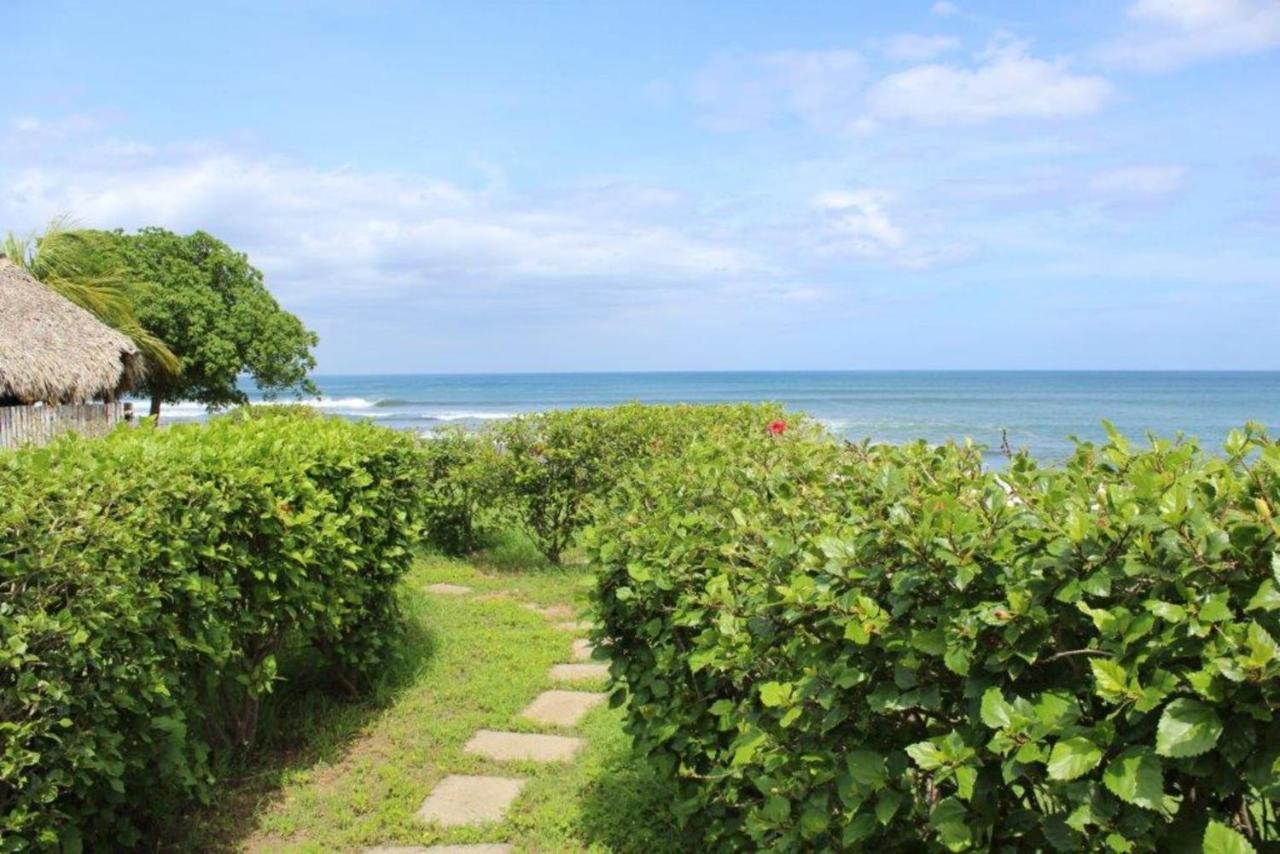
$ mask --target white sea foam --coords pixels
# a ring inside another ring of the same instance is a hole
[[[207,416],[207,409],[204,404],[190,401],[183,401],[176,403],[166,403],[161,405],[161,416],[162,420],[177,419],[198,419]],[[149,401],[134,401],[136,415],[146,415],[149,410]]]
[[[366,417],[375,418],[395,417],[395,412],[367,412],[377,406],[377,402],[358,397],[346,398],[322,398],[295,400],[283,398],[277,401],[255,400],[250,401],[251,405],[269,405],[275,403],[309,406],[327,412],[360,414]],[[206,417],[210,412],[204,403],[193,401],[181,401],[174,403],[163,403],[161,409],[162,419],[197,419]],[[149,409],[149,400],[133,400],[135,412],[143,416]]]
[[[378,401],[372,401],[358,397],[336,398],[326,398],[322,397],[315,399],[304,399],[296,402],[302,405],[314,407],[328,411],[362,410],[372,408],[378,405]]]
[[[381,420],[446,422],[503,420],[514,417],[517,413],[501,411],[442,410],[423,409],[412,403],[383,407],[383,401],[352,396],[337,398],[326,397],[296,400],[285,397],[276,401],[252,400],[250,405],[268,405],[275,403],[307,406],[329,414]],[[179,420],[196,420],[206,418],[210,413],[204,404],[194,401],[162,404],[162,421]],[[150,404],[145,400],[134,400],[135,413],[145,416]]]
[[[434,413],[423,413],[422,417],[442,421],[473,420],[501,420],[515,417],[516,413],[502,412],[447,411]]]

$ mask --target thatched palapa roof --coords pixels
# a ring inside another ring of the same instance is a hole
[[[144,365],[140,351],[131,339],[101,322],[95,316],[46,287],[8,259],[0,255],[0,401],[63,403],[81,403],[99,397],[116,397],[140,378]]]

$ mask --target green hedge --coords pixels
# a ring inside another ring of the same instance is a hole
[[[426,463],[426,474],[423,501],[426,539],[436,548],[447,555],[466,555],[480,547],[488,528],[495,521],[497,458],[492,442],[485,435],[468,432],[460,428],[451,428],[435,432],[423,442],[423,456]]]
[[[397,613],[393,586],[409,566],[419,523],[422,464],[416,438],[406,434],[333,420],[270,415],[216,419],[206,426],[121,430],[102,440],[66,438],[48,447],[0,455],[0,848],[133,846],[148,821],[170,813],[185,800],[208,795],[217,758],[246,751],[253,743],[260,697],[273,688],[277,653],[285,642],[313,644],[340,681],[355,688],[386,658]]]
[[[553,563],[558,562],[591,517],[592,503],[601,499],[631,471],[644,468],[651,460],[677,453],[700,437],[719,430],[760,429],[783,414],[779,406],[768,404],[660,405],[632,403],[611,407],[552,410],[497,422],[485,434],[496,450],[496,457],[487,463],[494,471],[489,494],[495,507],[525,531],[538,549]]]
[[[1252,427],[1232,435],[1222,456],[1163,440],[1137,451],[1116,435],[1100,448],[1086,444],[1062,467],[1043,470],[1020,456],[1000,474],[987,469],[975,447],[848,446],[808,435],[727,435],[654,463],[614,491],[585,542],[600,567],[598,644],[610,652],[617,691],[637,746],[680,783],[678,810],[716,849],[855,849],[1237,851],[1280,838],[1276,811],[1280,788],[1280,524],[1280,446]]]

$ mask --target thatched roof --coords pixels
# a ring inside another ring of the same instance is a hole
[[[23,402],[76,403],[102,397],[113,397],[128,389],[143,373],[143,358],[134,341],[99,321],[95,316],[52,291],[15,264],[0,255],[0,398]]]

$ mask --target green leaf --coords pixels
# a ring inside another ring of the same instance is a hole
[[[1198,619],[1202,622],[1219,622],[1231,619],[1232,615],[1228,602],[1228,594],[1224,592],[1212,597],[1202,606],[1198,614]]]
[[[1103,781],[1106,788],[1123,801],[1149,810],[1160,811],[1164,799],[1162,767],[1159,759],[1151,749],[1146,747],[1130,747],[1109,763],[1103,774]]]
[[[930,816],[930,823],[937,829],[940,843],[951,851],[958,851],[968,847],[972,839],[967,820],[967,811],[961,802],[955,798],[944,798],[934,808]]]
[[[1277,590],[1276,584],[1270,578],[1262,582],[1257,591],[1246,606],[1245,611],[1263,610],[1268,612],[1280,609],[1280,590]]]
[[[978,773],[976,768],[969,766],[962,766],[955,769],[955,777],[957,785],[957,796],[966,801],[971,800],[977,780]]]
[[[1123,667],[1115,661],[1110,659],[1090,658],[1090,666],[1094,676],[1096,693],[1105,700],[1114,703],[1120,703],[1128,697],[1128,675]]]
[[[714,647],[707,647],[693,651],[686,657],[687,665],[692,673],[696,673],[703,669],[709,664],[715,661],[719,656],[719,650]]]
[[[859,784],[866,787],[879,787],[884,781],[886,776],[884,759],[880,754],[869,750],[859,750],[851,752],[847,757],[846,762],[849,773],[854,780]]]
[[[981,719],[986,726],[993,729],[1002,729],[1010,725],[1011,719],[1011,708],[998,687],[991,687],[983,694],[980,711]]]
[[[1241,834],[1227,825],[1215,820],[1210,820],[1205,831],[1202,848],[1203,854],[1256,854],[1255,849],[1249,841]]]
[[[963,645],[948,646],[944,658],[944,665],[952,672],[962,676],[968,675],[970,669],[972,656],[971,650]]]
[[[1168,622],[1177,624],[1185,621],[1186,617],[1186,610],[1181,606],[1176,604],[1159,601],[1154,601],[1147,604],[1148,609],[1155,615]]]
[[[1251,622],[1248,629],[1246,641],[1249,652],[1248,657],[1240,660],[1242,665],[1256,669],[1263,669],[1274,660],[1280,657],[1280,646],[1270,634],[1259,623]]]
[[[861,812],[842,830],[841,840],[846,848],[854,847],[856,843],[872,833],[875,828],[875,820],[869,813]]]
[[[1102,752],[1089,738],[1075,737],[1057,742],[1051,751],[1047,766],[1049,777],[1058,780],[1073,780],[1095,768],[1101,762]]]
[[[1223,727],[1221,720],[1211,707],[1195,699],[1181,697],[1168,704],[1161,716],[1157,729],[1156,750],[1161,756],[1186,757],[1201,755],[1214,747],[1222,733]]]
[[[763,705],[767,707],[775,707],[785,704],[790,700],[792,693],[792,685],[785,683],[769,682],[763,684],[760,689],[760,698]]]
[[[946,754],[936,745],[927,741],[912,744],[906,748],[906,752],[917,765],[924,770],[934,770],[945,764],[947,760]]]
[[[721,699],[712,704],[707,711],[711,714],[720,716],[729,714],[735,709],[735,703],[731,700],[725,699]]]
[[[887,825],[892,819],[907,798],[895,790],[887,789],[880,794],[875,807],[875,817],[880,824]]]
[[[800,822],[801,831],[806,838],[812,839],[826,831],[830,822],[830,812],[820,803],[810,802],[801,815]]]
[[[745,765],[751,762],[760,746],[766,741],[767,735],[762,731],[756,730],[739,737],[736,743],[732,763],[735,766]]]
[[[763,816],[771,822],[775,824],[781,824],[789,818],[791,810],[791,802],[786,798],[774,795],[767,798],[762,809]]]

